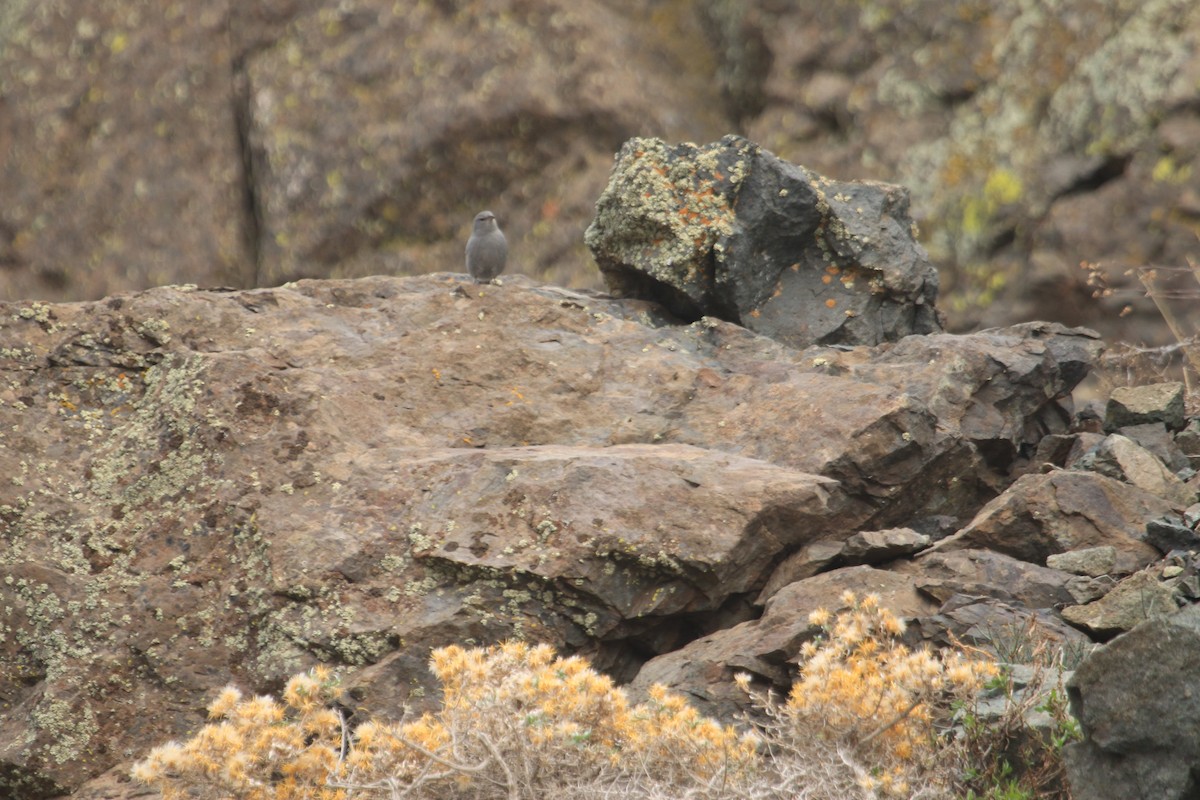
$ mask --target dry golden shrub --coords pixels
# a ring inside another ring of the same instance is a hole
[[[951,745],[935,724],[946,718],[951,702],[976,694],[982,681],[997,672],[994,663],[967,659],[962,653],[910,650],[898,641],[904,624],[869,595],[861,600],[848,593],[842,600],[851,608],[836,617],[821,610],[812,616],[826,634],[805,647],[802,674],[785,699],[755,697],[767,721],[742,732],[701,715],[682,698],[656,686],[639,705],[580,657],[559,658],[549,646],[510,642],[483,649],[442,648],[433,652],[430,667],[443,686],[439,710],[395,723],[371,720],[352,730],[336,706],[337,682],[324,667],[290,679],[280,702],[268,697],[246,697],[228,687],[209,708],[212,721],[186,742],[160,746],[134,768],[133,777],[160,790],[166,800],[354,800],[369,798],[436,800],[532,800],[569,794],[576,800],[596,798],[814,798],[949,797],[955,777],[944,754]],[[750,676],[738,675],[736,681],[749,692]]]

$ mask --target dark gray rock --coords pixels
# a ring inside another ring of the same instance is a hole
[[[1200,606],[1191,606],[1173,615],[1147,622],[1087,656],[1067,684],[1073,715],[1079,719],[1086,739],[1066,748],[1067,774],[1074,797],[1090,800],[1127,800],[1134,798],[1181,800],[1200,797],[1200,788],[1191,770],[1200,762],[1200,693],[1194,690],[1200,683]]]
[[[1177,762],[1178,754],[1169,751],[1157,752],[1138,752],[1135,757],[1113,756],[1085,742],[1067,745],[1064,755],[1069,783],[1073,796],[1090,800],[1194,800],[1200,796],[1200,787],[1184,765]]]
[[[1185,388],[1180,381],[1139,386],[1119,387],[1112,392],[1106,407],[1104,424],[1106,431],[1114,431],[1123,427],[1157,422],[1162,423],[1171,431],[1181,431],[1186,425],[1184,402]]]
[[[611,291],[619,295],[655,300],[686,320],[708,315],[732,321],[795,347],[813,344],[873,344],[941,330],[936,313],[937,275],[916,237],[905,188],[875,182],[839,182],[782,160],[747,139],[728,135],[715,144],[671,146],[658,139],[634,138],[624,144],[585,238]]]
[[[1175,436],[1175,445],[1189,458],[1189,466],[1196,468],[1200,467],[1200,418],[1190,420],[1187,426]]]
[[[1165,515],[1147,523],[1146,530],[1146,541],[1154,546],[1164,554],[1177,550],[1193,550],[1200,549],[1200,535],[1180,518],[1174,515]]]

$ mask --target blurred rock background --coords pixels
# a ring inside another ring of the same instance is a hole
[[[704,143],[739,132],[786,159],[840,180],[871,178],[909,186],[923,241],[942,276],[941,306],[953,331],[1039,318],[1096,327],[1109,339],[1163,345],[1174,338],[1129,268],[1159,267],[1159,296],[1184,319],[1200,288],[1186,266],[1200,256],[1200,6],[1192,0],[833,0],[829,2],[629,0],[266,0],[199,3],[134,0],[7,0],[0,8],[0,299],[84,300],[165,283],[244,287],[276,285],[295,278],[459,271],[472,216],[483,207],[497,212],[512,245],[509,271],[578,288],[602,283],[581,238],[622,141],[636,135]],[[1097,301],[1089,274],[1115,291]]]

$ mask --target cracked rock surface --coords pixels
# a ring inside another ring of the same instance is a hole
[[[859,532],[902,526],[928,531],[966,521],[1006,485],[1017,454],[1057,426],[1069,391],[1101,346],[1091,333],[1054,326],[1026,326],[968,336],[941,334],[853,350],[794,349],[718,319],[672,325],[655,305],[542,286],[520,276],[482,289],[443,273],[424,277],[301,282],[274,289],[211,292],[176,286],[78,304],[14,303],[0,306],[0,507],[0,603],[9,608],[0,642],[0,693],[11,710],[0,722],[0,752],[6,783],[29,797],[54,797],[89,785],[96,798],[123,774],[125,754],[186,733],[213,692],[230,681],[256,691],[275,691],[287,676],[321,661],[335,664],[371,713],[395,716],[430,686],[424,663],[432,646],[522,636],[586,655],[624,681],[636,677],[646,661],[755,619],[784,591],[807,591],[782,564],[807,548],[840,545]],[[913,575],[849,566],[850,574],[880,574],[913,599],[912,614],[937,611],[936,597],[919,592]],[[782,680],[794,653],[784,650],[762,668]]]

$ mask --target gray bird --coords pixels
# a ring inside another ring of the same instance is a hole
[[[468,273],[476,283],[489,283],[505,270],[507,255],[507,242],[503,233],[499,228],[493,213],[489,211],[483,211],[475,216],[472,233],[466,246],[466,265]]]

